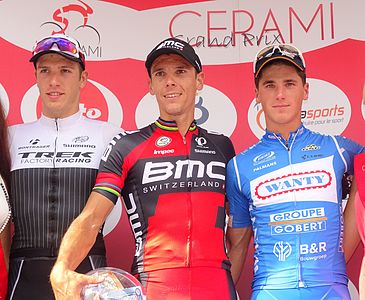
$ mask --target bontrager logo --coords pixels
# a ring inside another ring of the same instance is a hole
[[[170,40],[168,40],[160,44],[156,50],[163,48],[172,48],[177,49],[182,51],[184,47],[184,44],[180,43],[181,42]]]
[[[205,175],[212,179],[216,179],[225,180],[225,163],[217,161],[212,161],[206,165],[203,162],[194,160],[178,160],[175,164],[168,162],[146,162],[143,173],[142,184],[147,184],[166,180],[173,176],[174,179],[189,178],[195,177],[198,178],[203,178]]]
[[[330,173],[326,171],[322,170],[317,170],[319,171],[314,171],[284,175],[284,176],[268,180],[257,185],[255,189],[255,195],[261,199],[265,199],[281,194],[296,191],[319,188],[325,188],[329,186],[332,181],[332,177]]]
[[[290,256],[292,252],[292,248],[290,244],[287,242],[280,241],[275,243],[273,250],[274,255],[278,258],[278,260],[283,262],[284,261]]]

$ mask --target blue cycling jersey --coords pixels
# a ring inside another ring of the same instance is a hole
[[[258,143],[238,155],[229,162],[227,169],[227,195],[230,207],[230,227],[237,228],[253,226],[255,253],[253,290],[262,289],[281,289],[322,286],[337,283],[347,284],[347,279],[343,249],[342,179],[345,172],[353,175],[353,155],[364,151],[363,147],[345,137],[324,135],[310,131],[302,125],[296,132],[291,133],[287,141],[281,136],[268,131]]]

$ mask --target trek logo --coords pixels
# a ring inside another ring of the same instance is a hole
[[[311,145],[308,145],[303,148],[302,147],[302,151],[306,151],[317,150],[321,149],[319,148],[321,147],[314,144],[309,144]]]
[[[176,49],[182,51],[183,51],[184,47],[184,44],[180,42],[171,40],[167,40],[159,45],[156,50],[163,48],[171,48]]]
[[[278,258],[278,261],[280,261],[284,262],[290,256],[292,252],[292,248],[290,244],[287,242],[281,241],[274,243],[273,251],[274,255]]]
[[[255,195],[260,199],[265,199],[276,196],[280,194],[303,190],[314,189],[322,189],[328,187],[332,181],[332,177],[330,173],[326,171],[322,170],[314,171],[299,173],[291,174],[265,181],[257,185],[255,189]]]
[[[52,157],[60,158],[76,158],[80,157],[87,158],[92,158],[93,153],[95,152],[55,152],[57,153],[51,152],[21,152],[17,154],[20,155],[22,159],[33,158],[54,158]]]
[[[174,164],[171,162],[146,162],[143,173],[142,184],[147,184],[155,182],[164,181],[172,177],[176,179],[197,177],[195,178],[203,178],[205,175],[212,179],[216,179],[225,180],[225,163],[217,161],[211,161],[206,165],[200,161],[186,159],[188,160],[179,160]]]

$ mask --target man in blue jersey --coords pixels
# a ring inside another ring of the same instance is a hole
[[[301,119],[301,108],[303,100],[308,98],[309,87],[306,81],[306,69],[303,57],[298,49],[290,45],[273,45],[260,50],[254,62],[254,72],[256,101],[261,104],[264,112],[267,129],[265,134],[259,142],[238,155],[229,162],[227,169],[227,192],[230,208],[230,216],[227,237],[232,268],[233,279],[237,282],[241,272],[252,231],[254,236],[254,274],[252,299],[350,299],[347,283],[345,256],[350,258],[358,242],[354,213],[353,190],[343,217],[342,200],[342,181],[344,173],[353,174],[353,158],[355,154],[363,152],[364,148],[352,141],[340,136],[329,136],[313,132],[303,126]]]

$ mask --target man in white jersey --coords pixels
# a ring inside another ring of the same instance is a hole
[[[55,35],[47,37],[36,43],[30,61],[34,64],[36,79],[42,102],[42,115],[37,121],[10,127],[10,138],[12,162],[11,172],[12,208],[15,232],[12,242],[9,278],[8,299],[55,299],[49,282],[49,274],[57,256],[62,236],[72,221],[81,212],[94,185],[100,159],[108,142],[120,129],[108,123],[85,118],[79,110],[80,92],[87,84],[88,73],[85,69],[85,59],[78,42],[72,38],[64,35]],[[106,265],[104,240],[101,231],[88,255],[78,268],[81,273],[85,273],[92,269]]]

